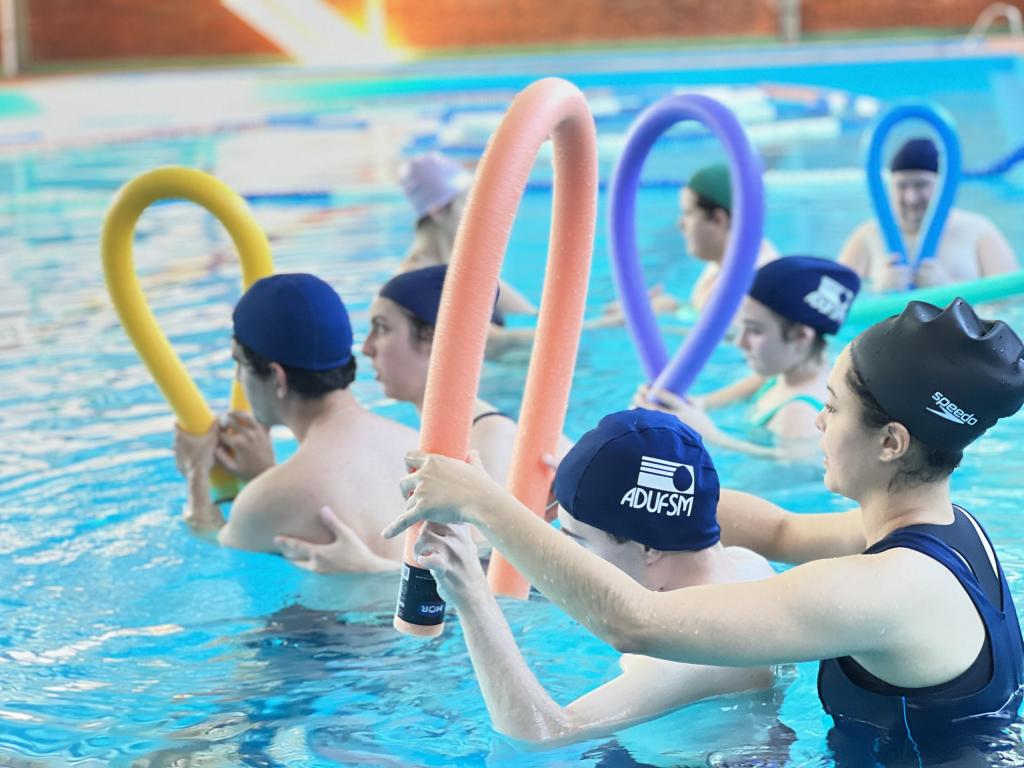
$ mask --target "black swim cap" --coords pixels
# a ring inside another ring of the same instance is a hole
[[[870,393],[893,419],[905,425],[912,436],[934,450],[959,451],[979,437],[999,419],[1016,413],[1024,403],[1024,345],[1014,331],[1002,321],[981,320],[964,300],[958,297],[945,310],[923,302],[911,301],[902,313],[872,326],[853,341],[850,349],[854,368]]]
[[[925,171],[937,173],[939,166],[939,157],[937,148],[932,140],[925,138],[913,138],[904,143],[894,156],[890,164],[891,172],[908,171]]]

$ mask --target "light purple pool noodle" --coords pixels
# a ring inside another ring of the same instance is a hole
[[[623,152],[614,169],[610,184],[608,225],[614,278],[629,329],[642,362],[648,382],[681,396],[687,391],[725,333],[752,282],[763,230],[764,200],[760,161],[735,117],[726,107],[709,97],[693,94],[667,96],[645,110],[631,126]],[[657,139],[673,125],[684,120],[695,120],[705,125],[725,146],[728,153],[733,195],[730,237],[716,289],[679,351],[670,361],[650,303],[636,249],[635,205],[643,163]]]

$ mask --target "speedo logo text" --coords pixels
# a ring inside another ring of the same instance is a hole
[[[695,478],[693,466],[646,456],[641,456],[641,465],[635,487],[626,492],[620,501],[620,506],[627,506],[634,509],[644,509],[653,514],[663,514],[667,516],[690,516],[692,512]]]
[[[926,410],[943,418],[954,423],[973,426],[977,424],[977,419],[973,413],[969,413],[965,411],[947,397],[937,390],[931,397],[934,402],[936,407],[926,407]]]

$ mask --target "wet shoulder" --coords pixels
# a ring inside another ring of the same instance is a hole
[[[780,258],[780,253],[773,243],[767,239],[762,239],[757,258],[757,265],[760,266]]]
[[[953,209],[950,213],[946,226],[951,230],[955,230],[958,234],[971,236],[979,238],[997,230],[992,221],[984,215],[971,211],[960,209]]]
[[[725,547],[725,551],[731,559],[735,568],[736,581],[751,581],[763,579],[775,575],[775,571],[767,559],[753,551],[739,546]]]

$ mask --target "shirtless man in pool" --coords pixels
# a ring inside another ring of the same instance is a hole
[[[383,540],[379,530],[404,507],[395,485],[405,472],[404,453],[417,445],[416,431],[364,409],[348,389],[355,376],[356,363],[352,351],[352,334],[347,312],[337,293],[323,281],[308,274],[281,274],[262,279],[252,286],[234,308],[232,349],[238,376],[254,415],[231,413],[223,426],[215,425],[205,436],[191,436],[177,429],[174,449],[178,467],[189,483],[185,520],[197,529],[216,532],[220,544],[253,551],[280,552],[274,537],[285,534],[325,544],[336,538],[321,517],[322,507],[330,506],[354,534],[351,545],[359,548],[363,570],[390,570],[401,555],[402,543]],[[234,502],[228,521],[211,499],[208,475],[215,461],[248,483]],[[276,423],[288,426],[300,444],[292,457],[276,467],[267,430]]]
[[[914,269],[896,262],[894,255],[888,252],[875,219],[862,223],[846,241],[838,260],[872,283],[875,291],[882,292],[902,290],[912,284],[921,287],[950,284],[1017,271],[1019,264],[1011,246],[991,221],[982,215],[953,208],[949,213],[934,257],[924,261]],[[906,142],[894,156],[890,164],[890,190],[898,223],[909,254],[914,254],[921,235],[921,228],[938,183],[939,158],[936,146],[929,138],[915,138]]]

